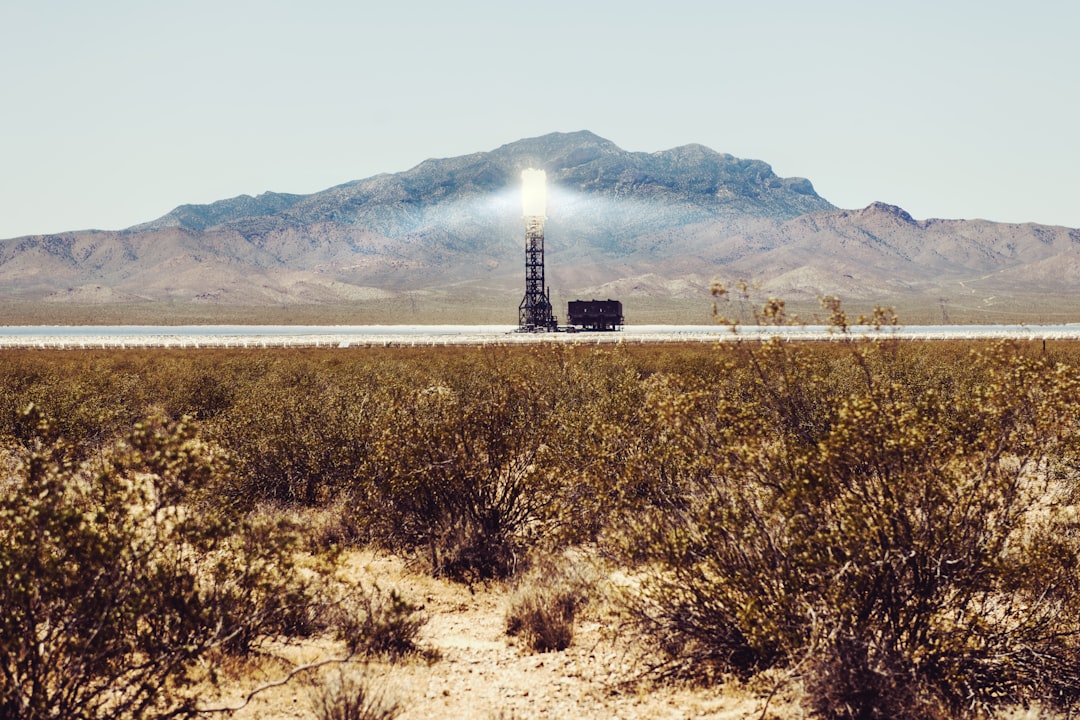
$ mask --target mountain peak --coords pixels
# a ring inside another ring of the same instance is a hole
[[[876,200],[858,213],[862,216],[886,215],[897,219],[904,223],[914,225],[918,222],[906,211],[899,207]]]
[[[916,221],[900,207],[877,201],[860,210],[840,211],[818,195],[808,179],[779,177],[763,160],[738,158],[695,143],[653,152],[630,152],[587,130],[551,133],[456,157],[430,159],[402,172],[380,174],[307,195],[244,195],[204,205],[181,205],[159,220],[115,233],[67,233],[0,243],[0,283],[9,297],[75,303],[71,288],[104,287],[133,302],[178,302],[253,305],[300,302],[353,304],[382,293],[432,291],[432,298],[499,296],[512,317],[521,295],[522,230],[518,197],[523,167],[547,169],[552,201],[549,247],[556,291],[601,296],[603,284],[655,276],[707,294],[708,276],[758,278],[771,290],[786,288],[807,297],[842,293],[891,302],[890,295],[929,297],[940,307],[962,287],[965,303],[982,278],[994,275],[983,304],[988,307],[1012,287],[1069,288],[1080,278],[1080,230],[980,223],[975,234],[962,222]]]
[[[581,130],[570,132],[553,132],[531,138],[526,138],[502,145],[493,152],[508,150],[516,152],[536,150],[540,149],[558,152],[563,150],[584,147],[601,147],[607,149],[620,150],[614,143],[588,130]]]
[[[181,205],[164,217],[130,230],[172,227],[201,231],[226,226],[244,235],[263,234],[272,229],[328,222],[375,230],[389,237],[402,237],[421,230],[460,231],[444,217],[450,207],[465,200],[497,195],[518,185],[521,169],[532,167],[547,170],[549,182],[585,198],[638,202],[637,208],[606,210],[613,213],[606,223],[622,218],[604,231],[610,242],[627,233],[656,230],[734,213],[785,220],[807,212],[831,209],[832,205],[817,195],[809,181],[801,178],[778,178],[766,162],[736,158],[695,143],[653,153],[629,152],[589,130],[555,132],[502,145],[494,150],[453,157],[427,159],[407,171],[357,180],[306,196],[265,193],[255,198],[242,196],[205,205]],[[639,215],[646,203],[656,208],[651,216]],[[632,224],[627,209],[636,217]]]
[[[655,156],[663,156],[676,157],[688,160],[713,160],[717,159],[730,160],[735,159],[730,154],[720,153],[704,145],[697,143],[691,143],[672,148],[667,150],[663,150],[652,153]]]
[[[614,143],[587,130],[567,133],[555,132],[532,138],[523,139],[501,146],[490,153],[495,160],[512,160],[516,166],[527,167],[535,167],[553,171],[563,168],[574,167],[604,157],[626,153]]]

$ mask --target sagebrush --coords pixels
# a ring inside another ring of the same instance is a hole
[[[190,447],[180,509],[194,507],[215,552],[197,556],[223,562],[219,585],[207,585],[208,568],[199,571],[199,595],[224,599],[223,631],[198,642],[240,653],[266,635],[325,631],[305,621],[288,562],[296,551],[368,542],[420,560],[429,571],[472,583],[516,575],[534,551],[555,553],[581,542],[624,567],[641,591],[630,608],[647,640],[655,677],[683,676],[705,681],[762,673],[802,684],[808,712],[819,717],[975,718],[1030,701],[1061,712],[1075,707],[1080,686],[1076,469],[1079,346],[1075,343],[907,342],[855,332],[837,303],[828,304],[835,342],[811,343],[734,339],[714,347],[687,344],[593,347],[62,352],[5,351],[0,368],[0,458],[9,519],[40,511],[55,519],[48,552],[37,558],[30,536],[6,544],[9,574],[86,551],[112,558],[124,542],[80,533],[120,531],[124,522],[82,526],[78,520],[106,486],[158,476],[144,454],[132,454],[131,431],[163,433],[160,445]],[[276,544],[294,533],[271,531],[276,512],[325,517],[298,546]],[[250,547],[276,552],[248,575],[231,563]],[[151,592],[128,614],[151,613],[177,600]],[[184,542],[170,543],[159,568],[185,568]],[[774,300],[753,317],[760,322],[785,322],[784,304]],[[184,687],[169,686],[156,701],[182,707]],[[32,402],[49,422],[27,422],[19,413]],[[90,650],[67,643],[53,653],[93,658]],[[4,651],[21,647],[29,631],[12,629]],[[214,462],[205,483],[195,442]],[[81,683],[111,665],[92,658]],[[571,621],[538,592],[535,604]],[[867,321],[886,328],[892,317],[881,311]],[[130,498],[139,483],[107,496]]]
[[[309,583],[295,572],[291,528],[276,520],[252,521],[223,502],[215,493],[224,465],[220,452],[203,440],[190,422],[152,417],[135,424],[125,436],[90,450],[65,437],[48,417],[31,404],[19,416],[21,443],[8,447],[17,462],[5,480],[0,504],[0,608],[0,716],[24,718],[123,718],[188,717],[196,715],[198,694],[190,671],[196,662],[220,652],[246,653],[258,638],[284,631],[290,611],[314,602]]]
[[[669,655],[655,664],[658,673],[752,675],[765,669],[786,668],[804,679],[809,708],[816,716],[831,718],[949,718],[986,716],[1001,707],[1039,702],[1045,707],[1068,710],[1080,699],[1080,536],[1074,531],[1078,496],[1076,461],[1080,376],[1076,368],[1005,342],[986,346],[943,375],[887,338],[843,339],[840,347],[851,372],[827,373],[815,348],[779,340],[741,342],[732,355],[730,373],[741,375],[739,386],[711,394],[708,411],[717,420],[696,426],[695,402],[666,400],[657,410],[667,424],[686,428],[700,457],[680,465],[676,499],[641,517],[625,535],[629,549],[651,563],[635,608],[643,628],[662,641]]]

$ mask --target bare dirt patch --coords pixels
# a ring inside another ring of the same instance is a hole
[[[343,572],[350,581],[396,589],[408,600],[422,606],[428,620],[421,633],[420,645],[434,657],[397,661],[374,660],[343,665],[343,673],[365,677],[368,687],[400,705],[403,720],[438,718],[519,719],[559,717],[591,719],[698,718],[733,718],[760,717],[764,701],[742,688],[657,687],[653,684],[626,682],[634,677],[633,650],[617,630],[615,610],[605,602],[591,603],[577,619],[574,643],[564,651],[536,653],[506,634],[506,611],[512,595],[511,587],[501,583],[470,587],[412,572],[401,559],[365,551],[348,555]],[[310,700],[319,683],[332,681],[338,668],[314,671],[261,694],[234,716],[240,720],[314,718]],[[268,657],[251,665],[220,702],[236,705],[247,689],[283,675],[288,663]],[[272,653],[291,663],[311,662],[345,653],[340,644],[323,639],[277,650]],[[771,710],[781,708],[775,699]]]

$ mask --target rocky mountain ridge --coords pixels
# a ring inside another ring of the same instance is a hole
[[[528,138],[485,152],[423,162],[407,171],[348,182],[308,196],[270,192],[199,205],[182,205],[159,219],[118,231],[85,231],[0,240],[0,301],[76,303],[189,303],[209,305],[357,304],[430,294],[445,298],[498,297],[512,319],[523,282],[523,232],[518,195],[521,169],[543,167],[549,177],[548,276],[558,295],[616,295],[658,302],[666,298],[707,298],[711,280],[745,278],[766,291],[794,298],[833,294],[885,304],[916,298],[927,304],[1013,296],[1057,298],[1080,281],[1080,231],[1052,226],[959,220],[916,220],[897,206],[877,202],[861,210],[840,210],[818,195],[808,179],[779,177],[763,161],[739,159],[695,144],[652,153],[628,152],[588,131]]]
[[[237,229],[243,234],[271,228],[301,227],[330,222],[376,230],[395,239],[423,229],[430,221],[446,219],[442,207],[517,191],[521,169],[534,167],[546,170],[552,187],[599,198],[645,201],[681,210],[653,220],[653,225],[680,224],[733,213],[784,218],[833,207],[817,195],[808,179],[777,177],[766,163],[754,160],[742,160],[694,144],[654,153],[629,153],[588,131],[557,133],[507,144],[489,152],[444,159],[430,159],[402,173],[377,175],[306,196],[267,192],[256,197],[242,196],[206,205],[183,205],[157,220],[130,229],[140,231],[177,227],[190,230]]]

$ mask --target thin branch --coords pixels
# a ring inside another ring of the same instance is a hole
[[[258,695],[267,690],[285,685],[300,673],[334,664],[343,664],[350,661],[357,653],[351,653],[343,658],[331,658],[295,667],[283,678],[263,684],[250,691],[244,698],[240,704],[232,707],[204,708],[196,708],[195,712],[199,714],[224,713],[231,713],[236,712],[244,708]]]

